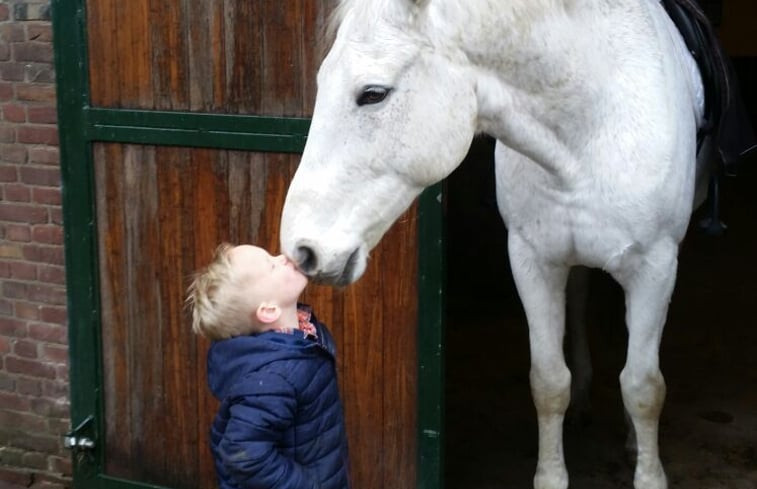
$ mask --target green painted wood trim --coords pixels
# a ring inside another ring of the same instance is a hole
[[[52,0],[52,12],[54,56],[57,83],[57,102],[60,149],[65,252],[70,370],[69,375],[72,426],[76,426],[90,415],[97,415],[94,423],[82,434],[93,439],[97,445],[92,455],[96,465],[74,463],[74,479],[76,489],[93,489],[97,487],[95,476],[102,464],[102,425],[101,370],[99,326],[99,294],[95,221],[91,149],[84,135],[85,121],[84,110],[89,98],[87,72],[85,25],[86,19],[83,0]]]
[[[419,218],[418,222],[419,244],[419,277],[418,364],[418,489],[443,489],[444,448],[444,295],[445,253],[443,237],[444,229],[442,206],[443,184],[438,184],[422,192],[419,201]]]
[[[310,119],[182,112],[178,111],[156,111],[96,108],[86,108],[86,136],[89,141],[96,141],[193,147],[203,147],[255,151],[268,151],[297,153],[303,150],[310,123]]]
[[[98,483],[98,487],[101,489],[171,489],[164,486],[155,485],[112,477],[104,475],[100,475],[97,477]]]

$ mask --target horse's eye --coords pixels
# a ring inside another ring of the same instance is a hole
[[[358,106],[368,105],[375,104],[379,103],[384,100],[389,93],[391,89],[379,86],[370,86],[365,88],[364,88],[363,92],[359,95],[356,102]]]

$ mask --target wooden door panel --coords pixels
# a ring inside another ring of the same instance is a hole
[[[271,250],[278,250],[278,220],[288,184],[296,168],[298,155],[114,144],[95,144],[94,164],[100,286],[105,419],[106,474],[171,487],[206,489],[216,487],[206,434],[217,405],[206,388],[205,356],[209,344],[191,334],[189,316],[182,303],[192,272],[206,264],[217,244],[223,241],[256,243]],[[333,331],[339,351],[338,370],[343,397],[351,452],[353,487],[412,488],[415,484],[416,436],[416,361],[417,285],[416,226],[417,212],[414,207],[399,221],[379,248],[373,252],[368,271],[360,283],[342,290],[309,285],[304,297]]]
[[[315,74],[323,52],[322,36],[329,12],[336,0],[289,0],[285,1],[217,0],[190,1],[170,0],[87,0],[91,98],[93,106],[141,109],[182,110],[280,116],[305,116],[311,114],[315,88]]]

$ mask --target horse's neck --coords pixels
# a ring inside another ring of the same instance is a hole
[[[493,135],[509,146],[529,156],[553,173],[567,177],[577,169],[572,163],[576,159],[573,148],[583,145],[579,139],[586,137],[594,115],[590,109],[594,104],[597,90],[612,84],[601,80],[609,75],[607,54],[598,52],[597,46],[613,42],[613,35],[622,37],[625,33],[614,32],[619,12],[606,12],[604,0],[513,0],[500,10],[480,11],[471,8],[469,21],[479,24],[473,29],[469,23],[461,33],[467,57],[474,66],[480,111],[480,129]],[[636,0],[629,0],[626,16],[643,15]],[[490,5],[491,2],[472,0],[471,4]]]

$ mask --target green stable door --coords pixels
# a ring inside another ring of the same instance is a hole
[[[192,335],[183,302],[190,275],[209,260],[219,242],[250,242],[278,251],[278,222],[286,191],[304,145],[315,95],[315,72],[326,47],[320,38],[334,0],[206,0],[53,0],[53,7],[64,206],[71,373],[72,432],[67,439],[74,456],[74,480],[76,489],[160,487],[178,489],[208,489],[216,485],[207,443],[209,424],[218,405],[206,388],[205,359],[208,343]],[[427,191],[373,252],[369,269],[359,282],[343,290],[310,285],[304,298],[333,329],[339,351],[338,369],[350,441],[354,488],[442,489],[442,219],[439,187]]]

